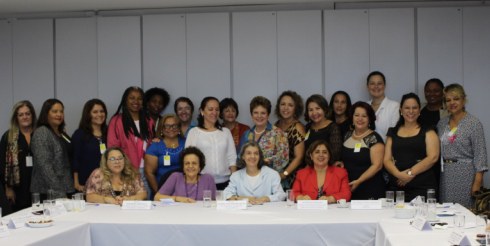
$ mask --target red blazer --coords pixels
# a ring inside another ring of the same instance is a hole
[[[329,166],[325,175],[325,182],[323,188],[324,195],[329,196],[333,196],[337,200],[341,199],[345,199],[349,201],[351,197],[351,193],[349,184],[347,171],[343,168],[341,168],[334,166]],[[298,171],[293,185],[293,191],[295,196],[300,195],[307,195],[314,200],[316,200],[318,191],[317,179],[317,175],[315,169],[311,167],[307,167]]]

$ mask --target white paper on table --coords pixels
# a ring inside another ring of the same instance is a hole
[[[380,200],[351,200],[351,209],[354,210],[361,210],[365,209],[369,210],[373,209],[382,209],[382,201]]]
[[[150,210],[152,207],[152,202],[150,201],[123,201],[121,209],[124,210]]]
[[[432,226],[428,223],[426,219],[422,217],[416,217],[414,221],[413,221],[411,225],[416,229],[422,231],[428,231],[432,230]]]
[[[26,221],[32,216],[30,215],[25,215],[21,216],[12,218],[11,217],[8,223],[8,227],[12,229],[17,229],[25,226]]]
[[[468,238],[464,232],[462,231],[453,231],[450,235],[448,240],[451,245],[471,245],[471,244]]]
[[[245,200],[241,200],[223,201],[217,201],[217,209],[220,210],[245,210],[247,209],[248,199],[243,199]]]
[[[0,225],[0,238],[9,236],[10,234],[10,232],[7,226],[5,225]]]
[[[326,200],[298,200],[297,203],[297,209],[300,210],[312,210],[310,209],[317,210],[327,210],[328,208],[328,201]]]

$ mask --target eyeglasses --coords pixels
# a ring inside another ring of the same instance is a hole
[[[164,127],[166,129],[171,129],[175,130],[179,128],[180,127],[176,124],[170,124],[172,125],[168,124],[164,124],[163,128]]]
[[[113,162],[118,162],[124,160],[124,158],[125,157],[121,156],[119,157],[115,158],[117,157],[112,157],[108,158],[108,161]]]
[[[18,117],[29,116],[27,117],[31,116],[31,113],[29,112],[25,112],[27,113],[18,113],[17,115]]]

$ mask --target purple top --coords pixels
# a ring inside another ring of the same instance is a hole
[[[212,194],[212,199],[215,199],[216,187],[213,176],[206,174],[200,174],[197,184],[189,184],[185,183],[185,178],[182,172],[176,172],[171,175],[160,189],[158,193],[170,196],[179,196],[191,198],[195,200],[203,200],[203,190],[211,190]]]

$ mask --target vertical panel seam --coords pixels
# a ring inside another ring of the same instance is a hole
[[[52,45],[53,49],[53,87],[54,93],[53,91],[54,98],[57,98],[57,78],[56,67],[57,63],[56,54],[56,19],[52,18],[54,19],[51,19],[52,23],[52,35],[53,41]]]
[[[326,58],[325,37],[326,33],[325,28],[325,14],[326,10],[322,10],[321,13],[321,31],[320,29],[321,35],[321,76],[322,86],[321,91],[322,89],[322,94],[325,95],[326,93],[326,82],[327,84],[326,77],[326,61],[325,63]]]
[[[232,26],[233,16],[231,12],[229,12],[228,15],[229,23],[228,27],[229,27],[229,44],[230,70],[230,89],[229,94],[232,99],[234,96],[233,92],[234,90],[234,78],[233,59],[233,30]]]

